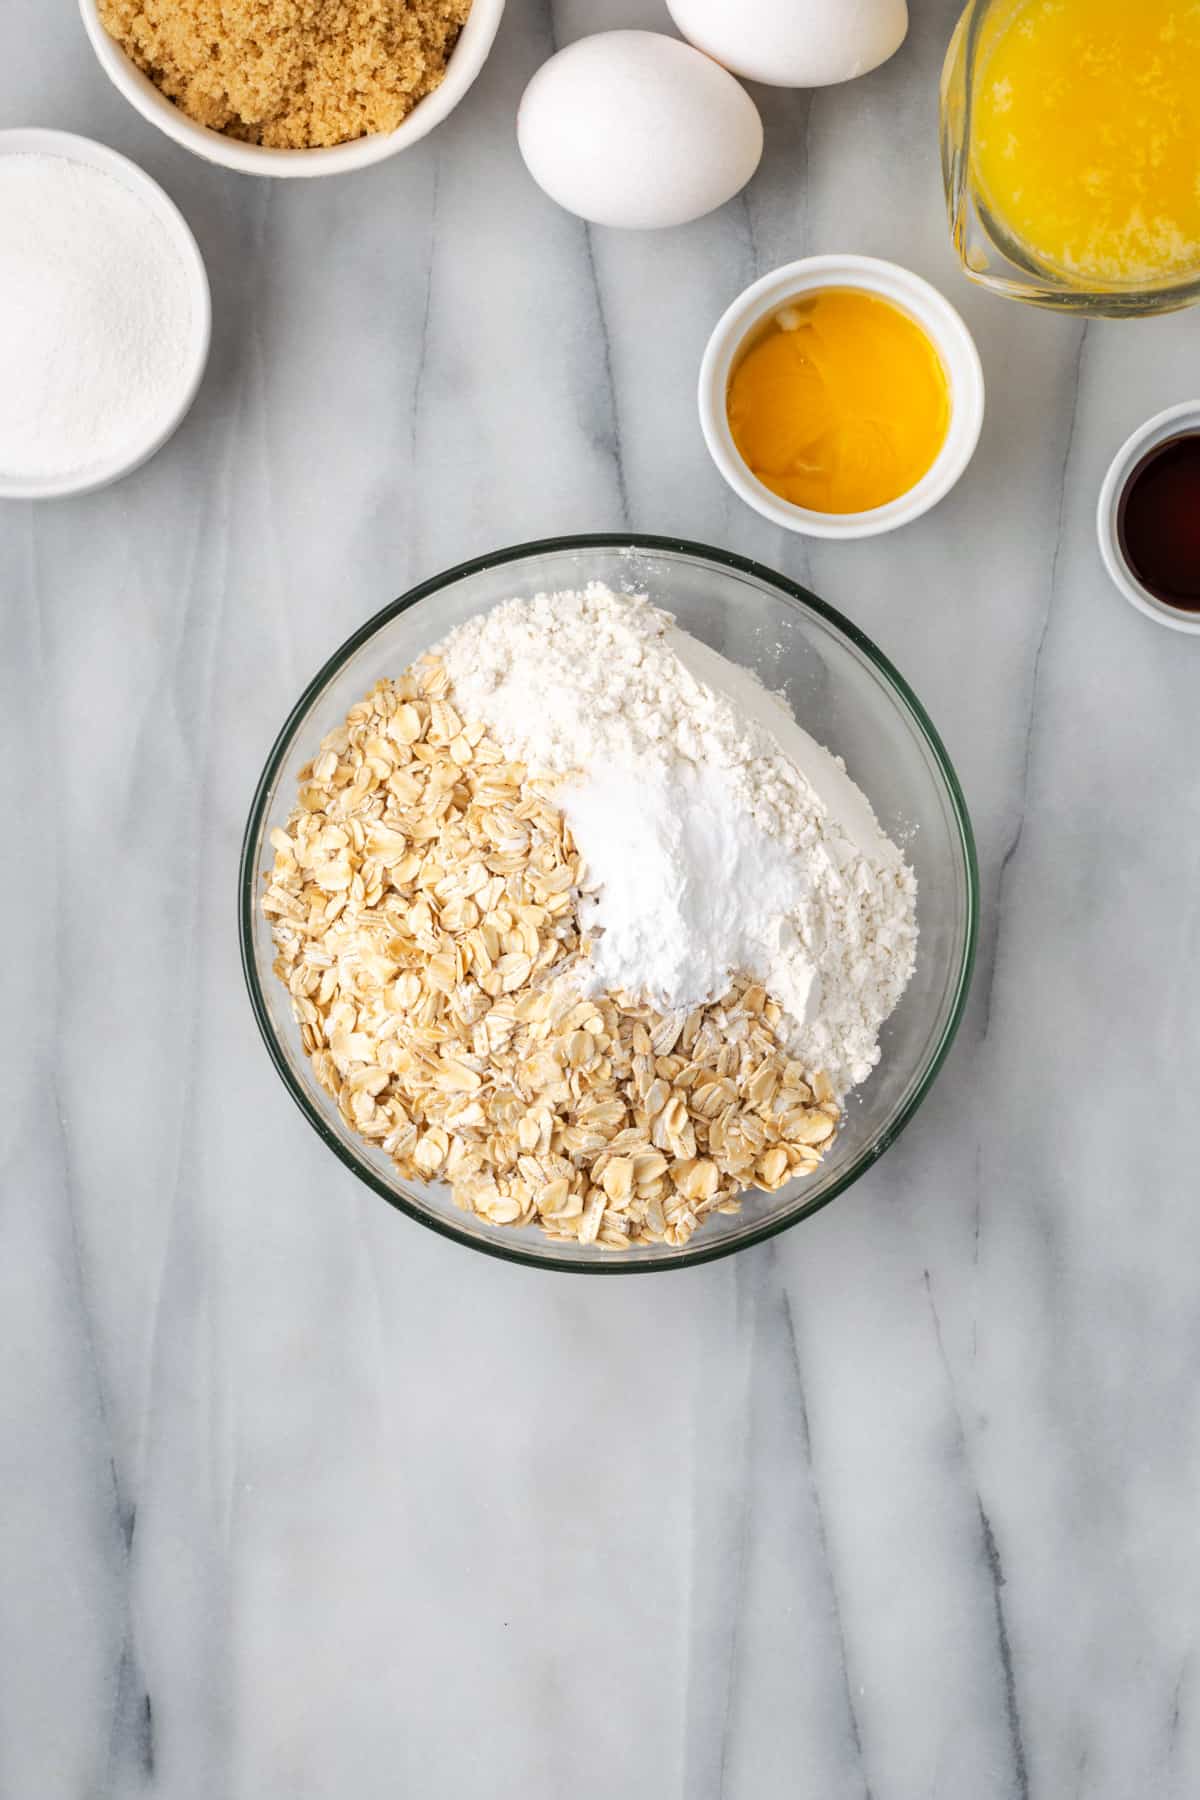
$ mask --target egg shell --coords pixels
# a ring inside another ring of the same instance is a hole
[[[678,29],[688,41],[737,75],[764,85],[807,88],[839,83],[867,73],[891,57],[904,41],[908,27],[907,0],[735,0],[666,0]]]
[[[530,173],[547,194],[570,212],[598,224],[638,230],[681,225],[715,209],[736,194],[752,176],[762,155],[763,125],[752,99],[725,69],[686,43],[655,33],[622,29],[583,38],[554,55],[535,74],[523,94],[518,116],[518,143]]]

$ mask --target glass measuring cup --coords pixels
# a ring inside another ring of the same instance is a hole
[[[1089,143],[1096,121],[1102,118],[1114,167],[1122,173],[1146,159],[1146,137],[1138,128],[1155,99],[1144,91],[1148,70],[1183,85],[1180,45],[1165,45],[1151,7],[1130,9],[1122,18],[1128,31],[1145,31],[1145,64],[1134,66],[1097,21],[1091,0],[1056,0],[1052,10],[1043,0],[970,0],[959,22],[946,55],[941,86],[941,151],[952,238],[965,272],[972,280],[1000,294],[1073,313],[1123,317],[1168,312],[1200,301],[1200,229],[1194,242],[1174,236],[1173,255],[1156,268],[1145,254],[1126,271],[1114,259],[1049,249],[1015,221],[1013,208],[988,189],[985,147],[987,130],[996,130],[998,68],[1011,89],[1011,68],[1023,68],[1029,81],[1043,80],[1038,94],[1048,135],[1058,129],[1061,160],[1044,159],[1030,165],[1031,179],[1064,183],[1046,210],[1061,235],[1065,206],[1076,205],[1078,245],[1092,243],[1107,200],[1102,167],[1087,170],[1073,150]],[[1092,104],[1088,81],[1113,83],[1118,66],[1128,92],[1124,143],[1120,115]],[[1193,102],[1184,95],[1185,127],[1200,139],[1200,88]],[[1022,62],[1007,56],[1006,40],[1019,28],[1025,41]],[[1048,64],[1038,71],[1034,33],[1043,31]],[[1090,177],[1096,196],[1092,213],[1078,204]],[[1024,145],[1014,137],[1007,155],[1020,157]],[[1200,60],[1200,41],[1182,49]],[[1153,159],[1147,179],[1154,202]],[[1151,219],[1143,235],[1149,243],[1155,222]],[[1160,123],[1167,111],[1160,106],[1153,116]]]

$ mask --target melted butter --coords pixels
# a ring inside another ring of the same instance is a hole
[[[1200,269],[1200,7],[1192,0],[1014,0],[990,17],[981,41],[971,129],[972,174],[980,198],[995,220],[1042,265],[1078,283],[1127,287]]]
[[[873,510],[907,493],[929,471],[945,440],[950,414],[948,386],[937,350],[922,329],[905,313],[887,301],[858,290],[832,289],[803,296],[781,311],[745,353],[731,375],[727,399],[728,420],[738,452],[760,482],[779,497],[810,510],[840,514]]]

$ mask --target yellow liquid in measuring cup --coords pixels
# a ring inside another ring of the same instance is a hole
[[[1040,264],[1081,285],[1133,286],[1200,270],[1200,3],[1196,0],[1019,0],[995,10],[983,26],[971,130],[973,186],[992,218]]]

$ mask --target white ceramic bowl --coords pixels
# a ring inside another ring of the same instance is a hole
[[[351,172],[383,161],[420,140],[452,111],[473,83],[488,56],[504,10],[505,0],[475,0],[439,88],[419,102],[396,130],[363,137],[337,146],[297,150],[265,147],[242,142],[194,122],[156,87],[108,34],[101,21],[96,0],[79,0],[84,26],[102,68],[128,101],[147,119],[175,141],[205,159],[243,173],[281,177],[313,177]]]
[[[47,129],[24,128],[0,131],[0,154],[32,154],[57,156],[101,170],[120,183],[145,204],[166,229],[184,266],[191,302],[190,335],[184,367],[177,390],[166,398],[161,416],[119,456],[103,459],[63,477],[23,477],[0,472],[0,499],[50,499],[85,493],[107,486],[141,466],[168,441],[189,411],[200,385],[208,358],[211,334],[211,296],[206,271],[196,240],[181,212],[161,187],[131,160],[104,145],[76,134]]]
[[[1181,633],[1200,635],[1200,613],[1188,613],[1165,604],[1142,585],[1126,560],[1120,541],[1119,523],[1120,505],[1128,479],[1138,465],[1158,444],[1187,433],[1200,433],[1200,400],[1191,400],[1162,411],[1132,433],[1121,448],[1110,467],[1101,490],[1097,519],[1100,548],[1106,568],[1116,587],[1131,604],[1158,623]]]
[[[747,288],[726,311],[715,328],[703,358],[699,386],[700,420],[707,446],[724,479],[746,503],[774,523],[801,534],[836,539],[862,538],[888,532],[919,517],[942,499],[963,473],[975,450],[983,421],[985,400],[983,372],[976,346],[960,315],[933,286],[902,266],[862,255],[822,255],[787,264]],[[889,300],[922,326],[939,352],[950,388],[951,418],[946,440],[930,470],[912,489],[887,505],[858,513],[832,514],[799,507],[777,496],[756,479],[735,447],[726,412],[729,377],[749,338],[768,317],[799,295],[830,288],[852,288]]]

